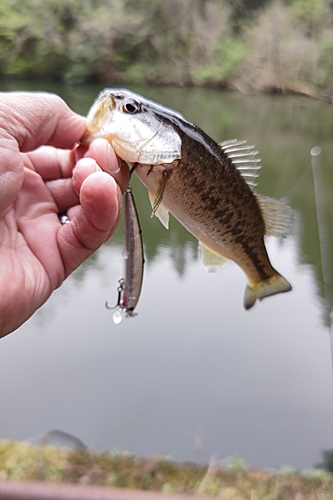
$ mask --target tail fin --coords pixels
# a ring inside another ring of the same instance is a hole
[[[292,288],[289,282],[278,273],[276,273],[273,277],[254,285],[248,285],[245,292],[244,301],[244,308],[247,310],[251,308],[255,303],[257,299],[261,300],[266,297],[280,293],[284,293],[290,291]]]

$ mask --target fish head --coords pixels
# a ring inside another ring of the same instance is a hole
[[[107,139],[119,157],[127,162],[154,165],[169,163],[181,158],[181,137],[167,118],[167,109],[127,90],[115,89],[104,89],[93,104],[87,116],[87,123],[88,131],[84,138],[84,143],[89,144],[93,139],[102,137]]]

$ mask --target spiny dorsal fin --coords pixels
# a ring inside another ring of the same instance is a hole
[[[286,237],[289,232],[294,219],[294,215],[293,211],[289,206],[278,200],[256,193],[255,195],[259,204],[265,224],[265,236],[271,236]]]
[[[221,256],[199,241],[199,249],[200,257],[206,270],[210,272],[215,272],[221,267],[229,260]]]
[[[255,180],[258,176],[258,170],[261,168],[260,163],[261,159],[255,158],[259,151],[254,151],[254,146],[250,145],[246,145],[246,141],[242,140],[232,139],[219,144],[224,152],[232,161],[241,174],[244,179],[251,188],[256,187]],[[264,219],[266,229],[265,236],[273,236],[284,237],[290,232],[290,228],[293,222],[294,217],[292,209],[280,201],[255,193]]]
[[[231,159],[236,168],[237,168],[248,185],[253,188],[257,185],[255,181],[258,176],[258,171],[261,167],[260,163],[260,159],[256,157],[259,151],[255,151],[253,145],[247,145],[245,140],[232,139],[227,141],[222,142],[219,144],[224,153]]]

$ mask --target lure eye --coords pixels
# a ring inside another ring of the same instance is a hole
[[[136,101],[132,100],[134,101],[129,101],[124,104],[123,107],[123,111],[130,114],[134,114],[140,110],[140,106],[139,105]]]

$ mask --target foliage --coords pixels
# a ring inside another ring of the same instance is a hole
[[[0,0],[0,77],[45,79],[72,82],[94,81],[106,83],[113,81],[121,82],[188,85],[222,85],[237,81],[257,90],[275,87],[282,89],[297,85],[306,85],[322,91],[332,87],[333,45],[332,25],[333,17],[329,2],[325,0],[215,0],[141,0],[67,0],[60,3],[56,0]]]
[[[294,0],[288,7],[281,1],[276,0],[268,5],[259,15],[256,23],[247,29],[244,34],[248,47],[248,57],[244,59],[241,74],[248,85],[256,89],[278,89],[284,91],[290,88],[329,89],[332,83],[332,30],[332,13],[326,0]]]
[[[193,74],[200,84],[219,84],[228,80],[234,76],[233,74],[235,69],[246,53],[245,44],[238,38],[232,35],[230,35],[223,40],[216,48],[217,56],[217,63],[209,65],[204,65],[200,67],[194,67]]]
[[[137,457],[125,452],[95,452],[91,450],[67,450],[50,446],[44,447],[6,441],[0,441],[0,479],[19,480],[43,480],[51,482],[64,482],[80,484],[88,484],[147,490],[162,491],[166,493],[183,494],[200,494],[240,500],[252,499],[261,500],[288,500],[305,499],[312,500],[333,498],[333,475],[321,471],[309,471],[299,473],[289,470],[273,471],[245,468],[239,458],[232,468],[218,464],[200,464],[178,463],[165,456],[150,457]]]

